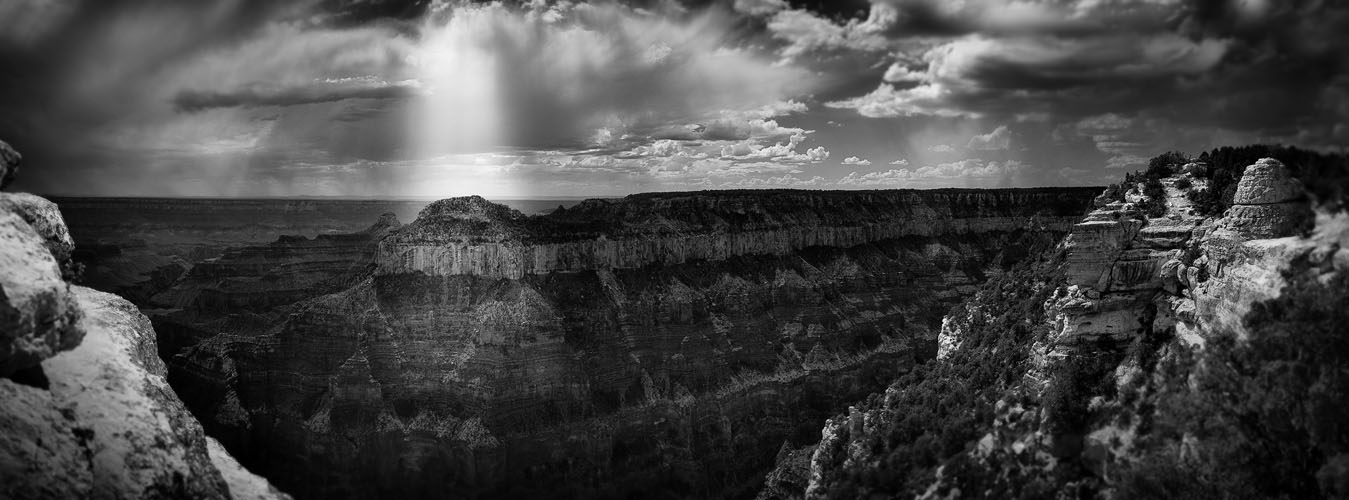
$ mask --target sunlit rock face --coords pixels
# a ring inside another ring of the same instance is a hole
[[[1063,243],[1067,255],[1063,270],[1067,285],[1056,293],[1052,305],[1056,346],[1064,350],[1105,341],[1123,345],[1132,341],[1150,319],[1144,317],[1154,309],[1152,302],[1157,292],[1163,289],[1167,282],[1162,271],[1171,262],[1179,258],[1189,246],[1193,231],[1206,220],[1195,212],[1176,182],[1180,176],[1161,180],[1167,191],[1168,210],[1165,216],[1148,218],[1131,203],[1115,202],[1093,211],[1075,226]],[[1203,183],[1202,178],[1190,181]],[[1172,279],[1176,270],[1171,266]]]
[[[19,214],[0,205],[0,376],[8,376],[19,370],[30,368],[60,351],[70,349],[79,343],[84,334],[78,325],[80,311],[71,294],[69,284],[63,280],[60,268],[43,235],[36,230]],[[9,192],[0,196],[9,197]]]
[[[206,299],[236,278],[283,273],[241,265],[248,255],[273,255],[287,242],[231,252],[212,265],[238,270],[232,279],[193,281],[197,296],[174,310],[157,311],[157,319],[206,334],[171,360],[173,383],[208,429],[244,462],[299,497],[439,496],[485,497],[607,497],[661,490],[688,497],[752,495],[783,445],[813,441],[824,418],[933,355],[942,313],[987,279],[1064,234],[1096,194],[1094,188],[864,192],[724,192],[637,195],[616,201],[594,200],[544,216],[528,217],[478,198],[447,199],[428,206],[417,220],[365,245],[369,268],[348,265],[347,286],[271,307],[240,294],[248,312],[229,314]],[[251,294],[268,297],[267,279],[258,278]]]
[[[70,273],[71,239],[59,211],[50,201],[30,194],[0,193],[0,498],[31,499],[106,498],[258,498],[287,498],[260,478],[237,466],[222,449],[209,450],[203,429],[168,386],[166,365],[157,355],[156,336],[148,320],[130,301],[69,283],[63,273]]]

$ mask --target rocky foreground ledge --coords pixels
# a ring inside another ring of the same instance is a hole
[[[167,383],[165,365],[157,355],[156,336],[147,318],[123,298],[70,284],[72,241],[56,205],[36,195],[0,192],[0,498],[27,499],[132,498],[256,499],[289,498],[243,468],[210,440]],[[0,184],[7,184],[17,170],[18,154],[0,141]]]

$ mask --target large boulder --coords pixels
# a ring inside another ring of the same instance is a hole
[[[1263,158],[1246,168],[1238,184],[1233,201],[1237,205],[1250,205],[1281,203],[1305,198],[1305,192],[1301,184],[1293,178],[1285,165],[1275,158]]]
[[[17,173],[22,156],[4,141],[0,141],[0,189],[6,188],[13,180]]]
[[[0,212],[10,212],[18,215],[44,239],[47,248],[63,271],[69,269],[71,256],[74,249],[74,243],[57,205],[42,197],[27,193],[0,193]]]
[[[17,213],[0,210],[0,377],[7,377],[19,370],[29,368],[63,350],[71,349],[79,343],[84,334],[77,323],[82,313],[70,293],[70,287],[62,278],[62,273],[44,238]]]
[[[1305,190],[1282,162],[1272,158],[1264,158],[1246,168],[1238,184],[1231,208],[1225,213],[1221,223],[1221,228],[1237,236],[1237,240],[1266,239],[1295,235],[1307,229],[1313,218],[1311,207],[1307,200]]]

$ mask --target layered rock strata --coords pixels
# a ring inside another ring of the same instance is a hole
[[[190,302],[157,318],[215,334],[172,360],[172,380],[210,431],[241,459],[300,497],[439,496],[450,490],[463,497],[607,497],[658,489],[680,496],[711,497],[752,493],[784,443],[808,440],[823,418],[935,352],[932,340],[943,311],[1042,243],[1063,234],[1095,194],[1091,189],[825,193],[785,191],[637,195],[620,201],[591,201],[544,216],[529,217],[474,197],[432,203],[414,222],[369,245],[373,269],[352,266],[344,289],[285,304],[239,299],[260,306],[234,314],[208,306],[208,288],[230,286],[228,278],[204,285]],[[244,256],[279,251],[270,249],[241,250],[214,262],[222,268],[243,269]],[[266,297],[265,279],[253,293]]]
[[[594,200],[542,217],[530,218],[477,197],[443,200],[428,206],[408,229],[380,243],[378,274],[466,275],[518,279],[526,275],[606,269],[631,269],[653,264],[671,265],[697,260],[722,260],[743,255],[786,255],[805,248],[817,246],[846,248],[871,242],[905,237],[990,231],[1019,225],[1024,218],[1023,207],[1060,208],[1074,205],[1058,190],[1028,189],[992,193],[969,190],[811,193],[790,192],[726,193],[713,196],[694,194],[632,195],[621,202]]]

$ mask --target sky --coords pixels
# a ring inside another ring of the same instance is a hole
[[[1171,149],[1193,154],[1217,146],[1263,142],[1342,152],[1349,136],[1349,3],[1332,0],[700,0],[475,2],[438,0],[0,0],[0,135],[26,158],[13,189],[54,195],[155,196],[537,197],[614,196],[637,192],[757,188],[858,189],[1102,185],[1144,166],[1147,158]]]

